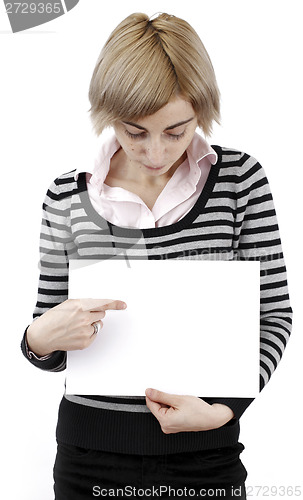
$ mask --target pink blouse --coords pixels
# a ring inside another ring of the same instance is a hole
[[[103,143],[97,155],[94,168],[86,170],[86,177],[88,192],[92,205],[99,214],[108,221],[117,226],[137,228],[151,228],[169,225],[176,222],[186,215],[196,202],[203,188],[209,173],[211,166],[217,162],[217,154],[205,140],[196,132],[187,150],[187,158],[176,170],[158,197],[151,211],[139,196],[121,187],[110,187],[104,183],[110,168],[110,160],[120,147],[115,135]],[[76,169],[75,178],[84,170]]]

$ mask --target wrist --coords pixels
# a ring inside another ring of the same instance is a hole
[[[233,418],[234,418],[234,414],[231,408],[230,408],[226,405],[218,403],[215,403],[211,405],[211,406],[213,410],[215,427],[213,428],[218,428],[224,425],[228,422]]]
[[[37,326],[34,321],[27,329],[25,337],[26,342],[27,346],[28,352],[32,353],[36,358],[36,356],[41,357],[50,356],[52,352],[52,350],[48,348],[42,343],[41,344],[41,339],[39,335],[37,335]]]

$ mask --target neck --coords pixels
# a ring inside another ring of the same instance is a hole
[[[186,150],[183,154],[168,171],[159,176],[148,175],[144,166],[137,163],[135,164],[127,157],[122,148],[120,148],[112,159],[110,170],[113,175],[124,180],[135,183],[146,189],[165,185],[173,175],[177,169],[185,160],[187,156]]]

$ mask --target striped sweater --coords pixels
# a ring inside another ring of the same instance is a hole
[[[275,211],[269,185],[263,169],[253,157],[241,152],[212,145],[218,155],[218,163],[212,167],[202,193],[193,207],[182,219],[172,225],[155,228],[141,229],[119,227],[108,222],[97,213],[91,204],[87,191],[85,174],[80,174],[76,181],[74,171],[62,175],[53,182],[48,191],[44,202],[40,246],[41,253],[38,298],[34,312],[34,319],[68,298],[68,263],[71,258],[104,259],[127,254],[128,259],[189,259],[260,260],[260,391],[265,386],[280,361],[291,331],[292,311],[290,307],[285,266]],[[237,442],[239,435],[239,418],[254,399],[234,398],[202,398],[211,404],[216,402],[226,404],[233,410],[235,418],[218,429],[200,432],[184,432],[173,434],[164,434],[155,418],[146,407],[144,397],[82,396],[64,394],[60,405],[56,439],[63,442],[89,448],[122,453],[157,454],[193,451],[232,445]],[[23,353],[33,365],[45,370],[60,371],[66,367],[66,352],[56,351],[46,360],[38,360],[28,352],[24,335],[21,345]]]

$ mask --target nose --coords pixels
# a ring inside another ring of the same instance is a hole
[[[146,148],[146,156],[149,162],[150,166],[156,167],[163,166],[165,161],[165,153],[166,155],[165,147],[161,142],[160,140],[154,140],[150,142],[150,143]]]

